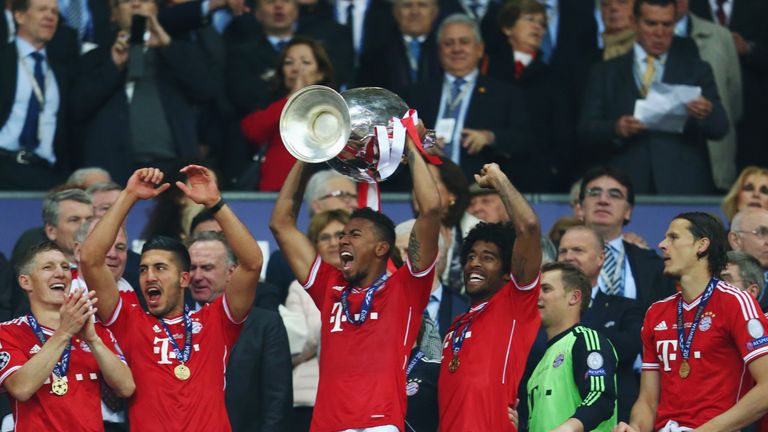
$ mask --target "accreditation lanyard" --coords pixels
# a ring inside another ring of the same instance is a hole
[[[45,104],[45,96],[41,86],[38,82],[29,66],[25,57],[22,57],[19,53],[19,57],[22,65],[22,68],[30,81],[32,86],[33,92],[40,105],[42,110]],[[50,72],[46,66],[45,70],[44,77],[46,88],[50,84],[50,80],[49,76]],[[43,56],[43,61],[45,58]]]
[[[63,352],[58,363],[54,366],[53,371],[54,375],[59,378],[62,378],[66,376],[68,370],[71,353],[71,340],[69,340]],[[41,344],[46,344],[47,339],[40,325],[31,313],[27,315],[27,320],[33,332]]]
[[[681,292],[677,307],[677,324],[678,342],[684,363],[688,360],[693,339],[703,312],[713,292],[715,287],[719,281],[716,277],[712,277],[705,290],[701,298],[698,306],[689,332],[687,338],[685,338],[683,312],[683,296]]]
[[[443,117],[447,114],[453,112],[463,100],[464,98],[473,86],[472,80],[466,80],[460,93],[456,95],[456,98],[452,97],[452,88],[453,84],[448,82],[446,79],[444,86],[444,90],[446,95],[447,106],[447,110],[443,112]]]
[[[342,308],[348,322],[358,325],[364,323],[370,311],[375,293],[384,283],[388,279],[388,275],[384,273],[368,288],[365,294],[358,319],[356,320],[350,311],[350,307],[348,299],[349,292],[352,290],[352,286],[348,286],[340,293],[340,300]]]
[[[418,353],[413,356],[408,365],[406,371],[406,376],[409,376],[416,364],[424,357],[425,357],[425,353],[424,353],[420,351]]]
[[[169,339],[177,359],[181,363],[183,364],[188,362],[191,356],[192,338],[192,322],[189,316],[189,308],[185,303],[183,318],[185,326],[185,344],[183,352],[180,349],[164,319],[159,319]]]

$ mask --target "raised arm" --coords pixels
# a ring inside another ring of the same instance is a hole
[[[438,249],[438,239],[440,228],[440,196],[435,182],[425,162],[410,137],[407,137],[407,159],[413,182],[413,194],[418,205],[419,213],[411,232],[407,251],[412,271],[417,272],[422,271],[434,262]]]
[[[512,221],[516,235],[512,256],[512,272],[517,283],[521,285],[525,285],[531,282],[539,272],[541,264],[541,239],[539,219],[527,201],[522,195],[512,184],[496,163],[485,164],[480,173],[475,175],[475,180],[480,186],[497,190]]]
[[[215,220],[219,223],[228,242],[238,260],[238,264],[225,291],[227,303],[235,321],[241,321],[248,315],[254,300],[263,262],[262,252],[258,244],[249,231],[242,223],[229,206],[223,203],[215,178],[207,168],[195,165],[190,165],[180,170],[189,178],[189,186],[180,181],[175,184],[193,201],[204,206],[209,209],[220,206],[214,213]]]
[[[98,365],[105,383],[111,388],[118,397],[125,398],[132,396],[136,386],[130,369],[127,364],[118,357],[106,344],[116,345],[115,339],[105,341],[96,333],[94,321],[88,318],[78,334],[88,345]],[[93,302],[97,301],[94,297]],[[116,348],[114,351],[119,352]]]
[[[639,395],[631,411],[630,420],[630,425],[620,422],[613,430],[613,432],[649,432],[653,431],[660,394],[660,376],[658,370],[643,370],[641,374],[641,378]]]
[[[171,186],[167,183],[161,185],[163,174],[160,170],[153,168],[144,168],[135,171],[129,180],[127,186],[120,194],[116,202],[108,211],[85,240],[82,246],[81,252],[80,269],[88,287],[95,292],[100,304],[97,314],[102,321],[107,322],[113,314],[119,300],[119,294],[117,285],[106,263],[106,256],[114,242],[129,211],[136,202],[141,199],[150,199],[155,197]]]
[[[310,270],[316,255],[315,249],[305,234],[298,229],[297,221],[305,187],[310,175],[310,167],[303,162],[297,161],[292,168],[281,189],[275,203],[269,225],[270,229],[296,277],[301,283],[309,274]]]

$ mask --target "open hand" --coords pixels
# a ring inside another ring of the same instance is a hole
[[[479,153],[484,148],[495,140],[492,132],[488,130],[483,130],[467,129],[463,129],[461,134],[462,136],[461,140],[462,146],[466,149],[468,154],[473,155]]]
[[[127,62],[129,55],[129,37],[128,33],[124,31],[120,31],[117,36],[116,40],[111,49],[111,56],[114,63],[119,70],[122,70],[125,66]]]
[[[165,183],[161,184],[164,176],[163,172],[156,168],[143,168],[134,172],[128,181],[125,190],[139,199],[145,200],[154,198],[169,188],[171,184]]]
[[[215,175],[207,168],[197,165],[188,165],[180,170],[181,173],[186,174],[188,178],[189,186],[181,181],[176,181],[176,186],[184,192],[188,198],[198,204],[201,204],[209,208],[213,206],[222,198],[217,184]]]

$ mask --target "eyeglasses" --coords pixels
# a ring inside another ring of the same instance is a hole
[[[330,243],[334,238],[338,240],[339,240],[343,237],[344,233],[343,231],[338,231],[334,233],[324,233],[319,235],[317,239],[318,244],[319,243]]]
[[[754,229],[749,231],[742,230],[738,230],[735,232],[744,234],[748,233],[754,235],[760,239],[763,240],[768,238],[768,227],[764,226],[758,226],[758,227]]]
[[[319,198],[320,201],[325,200],[331,198],[338,198],[345,201],[350,201],[357,200],[358,195],[356,194],[345,191],[337,190],[324,195]]]
[[[614,200],[625,200],[626,198],[623,192],[617,188],[611,188],[607,190],[608,198]],[[587,197],[594,198],[600,198],[603,194],[603,189],[598,187],[594,187],[586,189],[585,194]]]

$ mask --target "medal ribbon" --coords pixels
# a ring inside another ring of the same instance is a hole
[[[705,290],[698,306],[689,332],[687,338],[685,338],[684,330],[683,307],[683,299],[682,292],[678,302],[677,313],[677,323],[678,341],[683,361],[687,361],[690,355],[690,350],[695,333],[704,310],[719,280],[718,278],[712,277]]]
[[[359,320],[355,320],[351,313],[348,298],[349,292],[353,289],[350,285],[342,291],[340,297],[341,306],[348,322],[358,325],[363,323],[366,320],[372,306],[373,298],[376,291],[381,287],[388,277],[386,273],[385,273],[371,285],[366,292],[361,308],[359,316]]]
[[[163,319],[159,319],[166,333],[169,338],[177,360],[178,360],[183,364],[189,361],[191,356],[192,338],[192,322],[189,316],[189,308],[185,303],[183,318],[185,326],[185,344],[183,352],[180,349],[168,326]]]
[[[53,367],[53,372],[58,378],[62,378],[66,376],[68,369],[71,352],[71,340],[70,340],[63,352],[58,363]],[[41,344],[46,344],[47,339],[41,327],[32,314],[28,314],[27,319],[29,324],[34,333]]]
[[[423,352],[419,351],[416,355],[413,356],[408,365],[406,371],[406,376],[409,376],[412,370],[415,366],[425,355]]]
[[[473,319],[487,307],[488,303],[486,302],[477,309],[473,311],[472,309],[457,320],[452,336],[452,351],[455,357],[457,356],[462,346]],[[463,330],[459,330],[463,324],[464,326]]]

